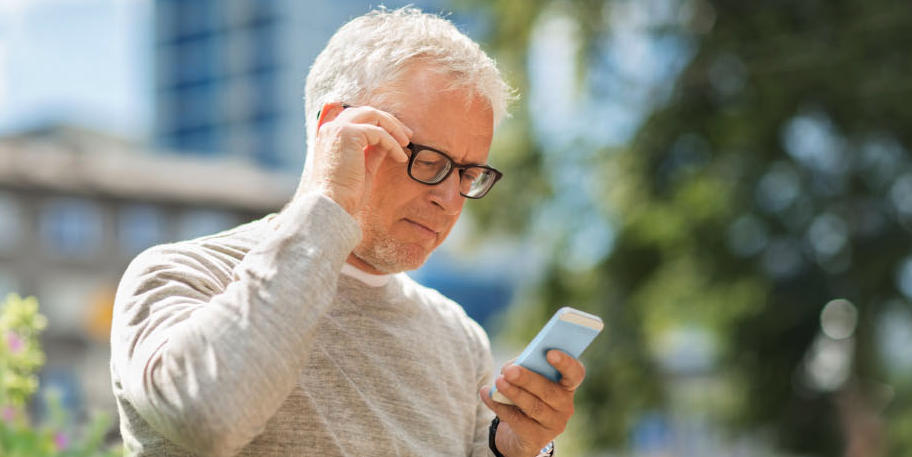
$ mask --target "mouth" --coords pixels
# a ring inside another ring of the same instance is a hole
[[[423,224],[410,219],[404,219],[404,221],[408,223],[415,228],[420,231],[430,236],[436,237],[440,232],[431,228]]]

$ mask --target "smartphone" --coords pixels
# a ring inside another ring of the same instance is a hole
[[[557,349],[577,359],[600,332],[603,328],[603,322],[599,317],[570,307],[563,307],[557,311],[520,355],[514,363],[539,374],[555,382],[559,381],[561,377],[560,373],[546,359],[547,352],[553,349]],[[500,403],[509,404],[514,404],[511,400],[495,390],[497,386],[492,386],[491,393],[492,399]]]

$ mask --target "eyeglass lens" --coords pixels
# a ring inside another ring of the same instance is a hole
[[[453,161],[439,152],[427,149],[421,149],[416,152],[411,164],[410,173],[413,178],[427,184],[437,184],[447,177],[453,167]],[[494,172],[484,167],[471,166],[460,169],[460,194],[472,198],[479,198],[487,192],[493,183],[494,179]]]

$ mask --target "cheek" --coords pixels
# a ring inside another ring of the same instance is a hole
[[[461,213],[461,208],[460,211],[450,220],[449,225],[445,231],[441,233],[438,241],[438,245],[444,241],[452,231],[458,221]]]

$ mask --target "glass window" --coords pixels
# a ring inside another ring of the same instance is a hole
[[[167,241],[167,232],[166,216],[163,210],[153,205],[136,204],[123,208],[119,214],[118,221],[119,243],[123,252],[130,255],[134,255],[147,248]]]
[[[197,238],[203,236],[214,234],[233,227],[239,223],[238,217],[225,211],[209,209],[196,209],[186,211],[180,218],[178,226],[178,233],[179,239],[183,240]]]
[[[252,63],[252,69],[255,71],[263,71],[276,65],[277,59],[277,51],[278,41],[276,36],[278,32],[275,21],[264,18],[254,24],[250,31],[251,43],[253,48]]]
[[[217,12],[218,2],[211,0],[182,0],[173,2],[171,19],[175,22],[176,35],[182,37],[208,32],[216,26],[214,20],[217,16]]]
[[[253,86],[253,115],[257,117],[264,117],[273,116],[277,110],[278,106],[276,94],[276,77],[275,72],[267,71],[255,74]]]
[[[176,82],[183,85],[196,83],[211,80],[217,75],[217,41],[214,36],[207,35],[179,41],[174,44],[174,49],[172,66],[177,74]]]
[[[218,143],[215,128],[210,126],[203,127],[180,132],[174,136],[173,147],[179,150],[195,153],[215,153],[219,152]]]
[[[42,312],[48,319],[49,331],[56,334],[74,334],[83,332],[92,298],[103,285],[99,278],[74,272],[69,274],[55,274],[41,282],[38,298],[40,303]]]
[[[282,165],[279,157],[276,138],[277,134],[275,116],[258,116],[253,122],[254,134],[255,139],[252,146],[253,157],[257,164],[261,165],[268,168],[278,168]]]
[[[41,216],[40,225],[41,240],[47,250],[57,256],[85,258],[93,256],[101,249],[103,240],[103,209],[96,203],[88,200],[76,198],[61,198],[52,200],[43,207]]]
[[[19,244],[21,236],[23,215],[18,201],[12,193],[0,191],[0,253],[9,253],[14,251]]]
[[[181,88],[172,92],[171,97],[172,102],[170,124],[181,130],[191,129],[211,124],[215,121],[217,108],[216,103],[215,85],[211,82],[207,82]]]

